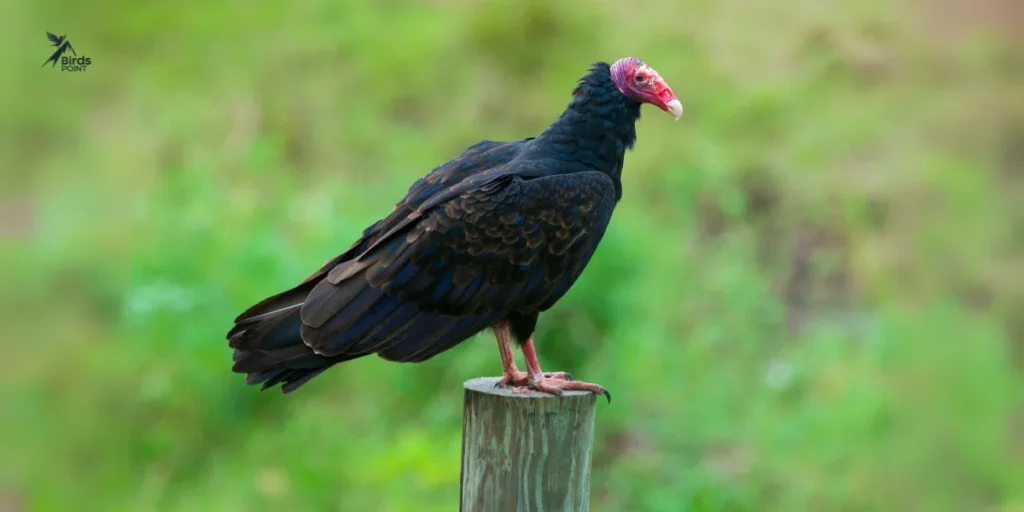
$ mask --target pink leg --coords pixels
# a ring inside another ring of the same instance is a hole
[[[518,370],[514,360],[514,356],[512,351],[509,330],[507,322],[501,322],[494,327],[494,329],[502,362],[503,375],[495,387],[503,387],[510,384],[517,385],[522,385],[526,383],[528,377],[526,372],[522,372]]]
[[[528,373],[519,371],[515,363],[514,356],[511,345],[511,339],[507,322],[499,322],[494,328],[502,363],[503,375],[495,387],[504,387],[509,385],[518,386],[524,386],[528,384]],[[562,372],[544,374],[546,378],[565,380],[573,380],[569,374]],[[527,343],[532,343],[532,339]]]
[[[610,393],[600,385],[586,382],[559,379],[543,373],[540,367],[533,341],[531,336],[524,345],[522,349],[528,368],[526,386],[514,388],[514,392],[524,393],[533,390],[560,396],[563,390],[573,390],[590,391],[596,394],[604,394],[610,403]]]

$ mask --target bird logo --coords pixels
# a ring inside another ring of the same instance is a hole
[[[59,36],[49,32],[46,33],[52,47],[58,48],[50,57],[42,66],[52,62],[51,68],[55,66],[65,52],[70,51],[72,55],[78,56],[65,35]]]

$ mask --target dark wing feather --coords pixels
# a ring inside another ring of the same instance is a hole
[[[514,162],[528,140],[509,142],[481,142],[416,182],[390,215],[367,228],[347,252],[329,261],[295,288],[261,301],[239,316],[229,335],[229,345],[235,349],[234,371],[248,373],[247,382],[265,387],[281,384],[284,391],[291,392],[334,364],[374,353],[393,361],[423,361],[446,350],[519,309],[528,313],[545,310],[566,292],[584,268],[604,232],[615,203],[612,179],[595,172],[560,174],[568,170],[557,162]]]
[[[235,319],[236,327],[228,334],[229,338],[253,323],[300,305],[315,285],[330,271],[345,268],[344,264],[362,254],[379,239],[395,230],[399,224],[408,223],[410,215],[417,215],[416,210],[423,202],[436,196],[452,185],[459,183],[480,170],[502,165],[515,157],[526,143],[533,138],[507,142],[482,141],[468,148],[458,157],[436,168],[413,184],[404,198],[397,204],[390,215],[366,228],[359,239],[344,253],[328,261],[319,269],[294,288],[268,298],[250,307]]]
[[[56,44],[60,44],[62,41],[61,37],[49,32],[46,32],[47,36],[50,41],[56,45]]]
[[[410,303],[384,302],[378,306],[366,297],[353,306],[366,310],[359,324],[345,333],[348,338],[359,341],[349,344],[345,354],[332,357],[321,356],[307,346],[300,335],[302,325],[299,310],[312,289],[332,270],[365,253],[369,247],[403,221],[425,201],[474,174],[506,163],[516,157],[531,139],[507,142],[483,141],[468,148],[458,157],[436,168],[415,183],[389,216],[368,227],[346,252],[330,260],[296,287],[268,298],[249,308],[236,318],[234,327],[228,333],[229,346],[235,350],[233,371],[247,374],[247,382],[251,384],[264,383],[263,389],[280,383],[285,392],[292,391],[334,364],[400,345],[437,320]],[[330,325],[351,321],[349,309]]]
[[[559,299],[579,276],[605,231],[614,203],[614,186],[608,176],[595,172],[553,175],[552,163],[537,162],[505,166],[470,177],[489,176],[483,183],[463,191],[376,240],[365,254],[337,265],[311,291],[301,307],[302,339],[318,353],[330,357],[374,347],[382,357],[397,360],[422,360],[453,346],[515,310],[544,310]],[[387,347],[366,342],[366,332],[402,310],[412,317],[394,333]]]

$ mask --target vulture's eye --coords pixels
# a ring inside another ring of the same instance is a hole
[[[643,74],[637,74],[634,78],[637,83],[639,83],[643,82],[645,78]]]

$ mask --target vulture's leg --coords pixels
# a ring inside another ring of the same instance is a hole
[[[564,380],[542,372],[535,350],[532,335],[522,347],[523,352],[528,368],[525,386],[514,388],[513,392],[527,392],[534,390],[560,396],[563,390],[573,390],[590,391],[596,394],[604,394],[610,403],[610,393],[600,385],[580,381]],[[562,372],[558,373],[566,375]]]
[[[511,340],[508,323],[504,321],[495,325],[494,330],[502,362],[503,375],[495,387],[504,387],[509,385],[520,386],[524,386],[528,385],[528,373],[517,370],[511,345]],[[552,373],[544,374],[544,378],[562,380],[573,380],[570,374],[563,372]]]

